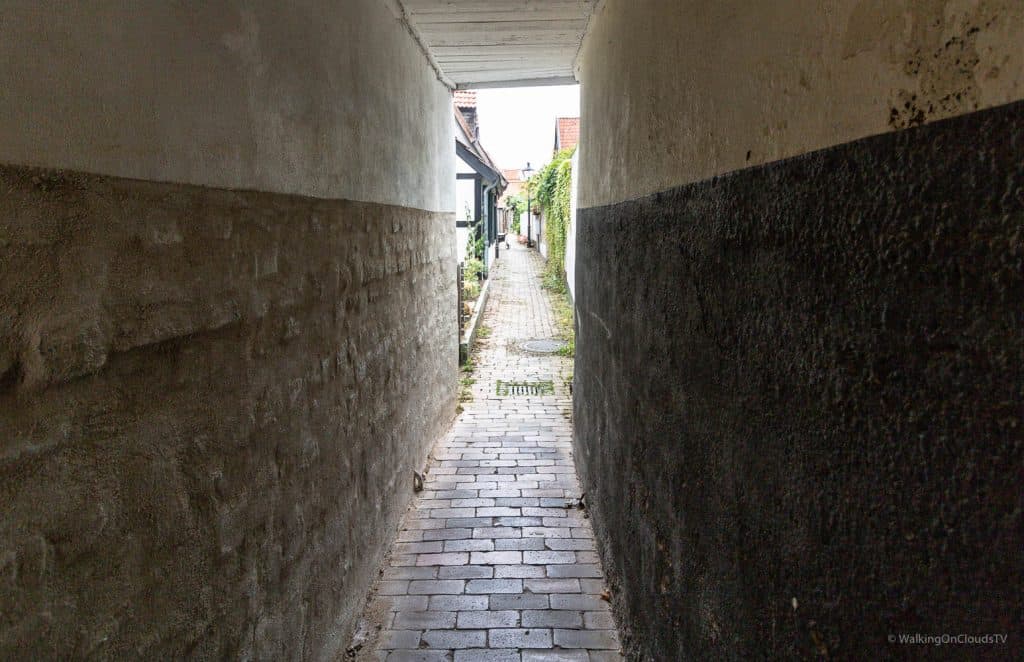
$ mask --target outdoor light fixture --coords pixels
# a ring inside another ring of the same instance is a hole
[[[530,176],[534,171],[530,166],[529,162],[527,162],[526,166],[522,171],[523,178],[526,185],[528,197],[527,204],[527,246],[528,248],[533,246],[531,235],[531,221],[532,217],[530,189],[528,181]]]

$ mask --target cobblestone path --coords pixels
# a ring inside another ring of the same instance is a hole
[[[518,246],[504,252],[495,271],[483,324],[491,331],[476,350],[473,395],[446,438],[435,448],[423,488],[407,514],[363,622],[378,625],[361,658],[388,661],[620,661],[618,634],[603,592],[603,576],[586,513],[576,507],[579,491],[571,450],[571,360],[555,354],[533,354],[519,349],[523,340],[555,338],[557,331],[547,293],[540,288],[541,257]],[[543,382],[547,394],[499,395],[499,380],[514,394],[522,382]]]

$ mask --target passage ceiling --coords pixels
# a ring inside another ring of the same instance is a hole
[[[444,77],[461,89],[519,85],[574,83],[574,61],[596,0],[399,0],[410,28],[432,56]]]

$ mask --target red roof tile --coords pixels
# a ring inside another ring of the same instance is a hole
[[[477,104],[476,91],[460,90],[455,90],[453,94],[455,106],[459,108],[476,108]]]
[[[576,146],[579,140],[580,122],[580,117],[564,117],[562,118],[557,118],[557,134],[556,149],[560,150]]]
[[[522,171],[519,169],[502,169],[501,172],[508,182],[521,182]]]

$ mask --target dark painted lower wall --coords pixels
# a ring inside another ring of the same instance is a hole
[[[1024,429],[1024,104],[1018,103],[903,132],[874,137],[621,204],[580,211],[577,270],[576,447],[584,485],[632,655],[649,660],[799,658],[877,659],[919,655],[935,647],[889,644],[900,633],[1009,635],[1007,644],[944,648],[945,654],[1008,659],[1021,655]]]
[[[0,659],[284,659],[333,657],[344,645],[412,489],[411,475],[454,414],[457,353],[455,272],[451,216],[400,207],[141,182],[5,167],[0,172]]]

